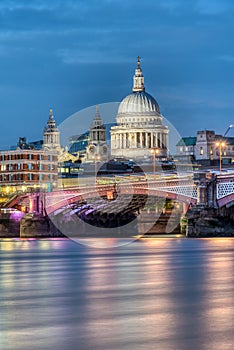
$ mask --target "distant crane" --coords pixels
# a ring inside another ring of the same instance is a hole
[[[226,136],[230,129],[234,127],[234,124],[231,124],[226,131],[224,135],[224,138]]]

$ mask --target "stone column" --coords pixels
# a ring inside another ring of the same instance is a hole
[[[137,148],[137,134],[135,131],[134,136],[134,148]]]
[[[126,148],[126,135],[124,132],[122,135],[122,147],[123,149]]]
[[[149,143],[148,136],[148,132],[146,132],[145,135],[145,147],[148,148],[149,148],[149,146],[148,141]]]
[[[140,148],[143,148],[143,143],[142,132],[140,132]]]
[[[153,147],[159,147],[158,139],[159,135],[158,132],[156,133],[154,133],[154,138]]]
[[[119,136],[120,135],[116,134],[112,137],[116,137],[115,138],[114,148],[117,149],[118,147],[118,140]]]
[[[117,149],[118,147],[118,134],[115,134],[114,137],[114,141],[115,139],[114,144],[114,148]]]
[[[120,132],[119,137],[119,148],[122,149],[123,147],[122,139],[122,135]]]
[[[153,131],[151,134],[151,148],[155,147],[155,143],[156,141],[155,142],[156,138],[156,135]]]
[[[168,134],[165,134],[165,145],[168,150]]]
[[[162,148],[166,149],[165,148],[165,135],[166,134],[162,133]]]
[[[160,146],[158,147],[162,148],[162,135],[160,131],[159,136],[159,142]]]

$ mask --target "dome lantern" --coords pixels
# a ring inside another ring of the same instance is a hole
[[[144,82],[144,77],[142,73],[142,70],[140,64],[140,56],[138,56],[137,67],[135,70],[135,74],[133,78],[133,87],[132,91],[135,92],[141,92],[145,91]]]

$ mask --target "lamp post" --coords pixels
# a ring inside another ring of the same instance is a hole
[[[159,154],[160,150],[159,149],[155,147],[156,148],[151,148],[150,151],[153,155],[153,168],[154,176],[154,180],[156,180],[156,154]]]
[[[97,163],[100,159],[100,155],[95,155],[94,159],[95,167],[95,181],[96,183],[97,171]]]
[[[225,148],[226,145],[225,142],[220,141],[216,143],[216,147],[217,146],[219,147],[219,151],[220,167],[220,174],[222,171],[222,149]]]

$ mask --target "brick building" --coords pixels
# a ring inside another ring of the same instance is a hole
[[[0,187],[3,194],[9,194],[18,191],[22,191],[24,192],[42,190],[49,191],[57,187],[58,171],[58,157],[57,152],[50,152],[42,150],[32,150],[18,149],[14,150],[0,151]]]

